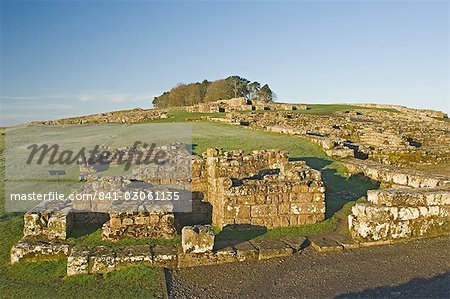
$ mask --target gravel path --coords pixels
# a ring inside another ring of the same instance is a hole
[[[410,242],[403,244],[363,248],[336,253],[318,254],[309,247],[303,252],[288,258],[250,263],[239,263],[174,270],[168,274],[169,298],[334,298],[374,297],[393,298],[450,298],[450,240],[444,237]]]

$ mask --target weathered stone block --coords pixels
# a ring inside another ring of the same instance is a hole
[[[236,254],[236,250],[230,245],[218,249],[214,251],[214,255],[215,255],[217,260],[217,264],[221,264],[235,262],[237,261]]]
[[[211,252],[213,249],[215,236],[211,226],[209,225],[196,225],[194,226],[187,226],[182,229],[182,247],[184,253],[200,253]]]
[[[43,239],[52,240],[58,239],[61,240],[65,240],[71,228],[71,214],[67,212],[49,212],[45,211],[43,212],[30,212],[24,214],[24,231],[23,229],[24,236],[32,236],[39,237]]]
[[[330,237],[334,240],[341,245],[346,249],[351,249],[358,248],[360,247],[360,243],[356,240],[352,239],[349,235],[343,234],[334,234]]]
[[[121,268],[125,268],[129,266],[134,263],[152,264],[152,256],[151,247],[148,245],[129,245],[131,246],[126,246],[115,249],[115,264]]]
[[[69,255],[69,245],[62,243],[54,243],[39,241],[35,241],[23,239],[20,241],[11,248],[10,254],[10,258],[11,264],[13,264],[24,258],[31,258],[42,257],[46,258],[53,257],[60,255]]]
[[[70,276],[81,274],[88,274],[89,272],[89,256],[90,252],[87,248],[76,246],[71,250],[71,252],[67,261],[67,275]]]
[[[399,220],[408,220],[417,219],[420,215],[419,209],[414,207],[403,207],[398,209],[398,216]]]
[[[281,241],[277,240],[252,240],[251,242],[259,251],[259,259],[262,260],[273,258],[285,257],[289,256],[293,254],[293,248]]]
[[[217,263],[217,256],[210,252],[198,253],[194,253],[190,252],[192,253],[179,253],[178,258],[178,267],[181,268],[200,266],[211,265],[216,265]]]
[[[94,249],[90,252],[89,262],[90,268],[89,273],[104,273],[109,272],[114,270],[116,266],[116,256],[114,251],[112,248],[105,246],[99,246]]]
[[[153,258],[153,265],[156,267],[162,267],[173,268],[177,267],[178,263],[178,249],[173,245],[156,245],[156,246],[152,248]]]
[[[257,248],[250,242],[246,241],[241,243],[234,245],[234,249],[236,250],[236,259],[241,262],[244,261],[253,261],[258,260],[259,256],[259,252]]]
[[[343,250],[343,246],[339,243],[333,239],[329,237],[319,237],[312,240],[311,241],[311,245],[316,251],[321,252],[328,252],[339,251]]]
[[[278,212],[278,208],[277,205],[255,205],[251,207],[251,217],[269,217],[276,216]]]
[[[307,238],[302,236],[288,236],[290,237],[286,237],[282,238],[282,242],[283,242],[291,247],[294,251],[295,252],[297,252],[304,248],[306,245]]]

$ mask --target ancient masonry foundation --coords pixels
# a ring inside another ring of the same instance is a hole
[[[193,171],[193,189],[206,195],[207,200],[212,206],[212,223],[221,228],[228,225],[242,225],[246,224],[270,228],[295,226],[316,223],[324,220],[325,214],[325,189],[320,172],[310,168],[303,161],[289,162],[287,153],[279,150],[267,150],[255,151],[250,154],[245,154],[241,151],[234,151],[226,152],[216,149],[208,149],[203,158],[194,160]]]
[[[324,220],[325,212],[325,189],[320,172],[312,169],[303,162],[288,162],[288,153],[278,150],[262,150],[246,154],[242,151],[233,151],[227,152],[216,149],[210,149],[201,157],[195,156],[192,160],[192,213],[150,212],[143,209],[131,210],[126,208],[127,202],[112,204],[108,201],[68,202],[45,202],[24,215],[24,238],[11,249],[11,262],[16,262],[23,258],[38,256],[70,255],[69,261],[76,264],[88,256],[94,259],[91,273],[107,271],[99,266],[98,271],[95,261],[101,260],[107,264],[111,256],[123,263],[130,261],[148,262],[151,256],[152,265],[158,265],[158,258],[170,260],[174,254],[178,260],[177,266],[203,264],[200,251],[214,259],[221,258],[211,254],[214,242],[214,236],[209,229],[211,239],[205,249],[198,249],[195,240],[199,239],[196,231],[202,232],[204,228],[187,229],[186,225],[211,223],[220,228],[231,225],[249,225],[266,228],[295,226],[320,222]],[[177,234],[176,223],[185,227],[183,234],[193,242],[182,239],[194,249],[181,253],[172,248],[153,247],[151,252],[149,248],[137,247],[127,253],[115,251],[104,246],[93,250],[81,249],[71,250],[65,242],[74,226],[94,224],[102,224],[102,239],[114,241],[126,238],[150,238],[154,237],[173,238]],[[82,176],[86,184],[72,193],[92,193],[98,191],[109,191],[122,192],[145,186],[145,180],[137,184],[124,177],[96,177],[94,172],[90,170]],[[209,211],[210,219],[207,223],[207,205],[213,208]],[[291,248],[279,245],[288,253],[292,253]],[[234,254],[230,260],[236,260]],[[221,251],[219,255],[228,254]],[[162,257],[156,257],[160,252]]]
[[[357,203],[352,209],[352,213],[349,217],[349,230],[352,237],[359,240],[364,240],[373,241],[406,238],[414,238],[421,237],[425,235],[436,235],[448,232],[449,228],[450,204],[450,193],[448,189],[440,189],[428,188],[418,189],[405,188],[401,189],[368,190],[368,203]]]
[[[393,166],[384,165],[371,161],[350,158],[342,161],[352,173],[361,173],[380,182],[390,188],[378,190],[368,190],[367,203],[357,203],[352,209],[352,214],[348,216],[349,232],[354,239],[362,241],[381,241],[447,234],[449,230],[450,202],[450,183],[447,177],[432,175],[416,171],[398,168]]]

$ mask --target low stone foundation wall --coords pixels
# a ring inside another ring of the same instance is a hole
[[[56,256],[61,255],[69,255],[70,250],[69,245],[62,243],[39,241],[27,240],[25,237],[11,248],[10,256],[11,264],[13,264],[24,258],[43,258]]]
[[[252,100],[248,100],[243,97],[238,98],[234,98],[227,100],[221,100],[213,102],[201,103],[190,106],[185,107],[186,111],[192,113],[208,113],[221,112],[240,111],[263,110],[286,110],[290,111],[295,110],[306,110],[306,105],[300,104],[296,104],[276,103],[268,101],[263,101],[254,99]]]
[[[401,189],[368,190],[368,203],[357,203],[352,209],[352,213],[349,217],[349,230],[352,237],[356,239],[372,241],[405,238],[414,238],[429,235],[449,233],[450,199],[450,189],[412,189],[407,188]]]
[[[118,240],[122,238],[134,238],[138,239],[143,238],[149,238],[160,237],[169,239],[176,236],[176,230],[174,224],[174,217],[173,213],[136,212],[109,212],[110,220],[104,224],[102,228],[103,232],[101,237],[105,240]]]
[[[368,160],[361,160],[353,158],[349,158],[341,160],[351,173],[361,173],[375,180],[385,183],[393,185],[405,186],[415,188],[430,188],[446,186],[450,186],[450,179],[447,177],[425,173],[409,169],[404,169],[393,166],[389,166]]]
[[[98,273],[104,273],[126,268],[139,264],[155,267],[180,268],[221,264],[235,262],[252,261],[263,260],[273,258],[287,257],[303,249],[305,245],[306,238],[299,236],[297,237],[288,237],[284,240],[273,240],[245,241],[235,244],[220,244],[212,251],[197,253],[192,252],[184,253],[180,247],[172,245],[158,245],[154,246],[146,245],[134,245],[116,248],[104,246],[99,246],[94,248],[78,247],[73,248],[68,258],[67,267],[67,275],[70,276],[79,274]]]
[[[55,120],[45,121],[40,121],[32,122],[32,124],[54,125],[67,124],[92,124],[115,123],[137,123],[150,120],[161,119],[167,118],[167,109],[146,109],[136,108],[132,110],[113,111],[111,112],[90,115],[79,117],[75,117]]]

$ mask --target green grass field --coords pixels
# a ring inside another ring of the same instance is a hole
[[[164,297],[164,274],[162,270],[143,267],[134,268],[101,275],[82,275],[69,278],[65,277],[66,263],[64,259],[46,261],[20,262],[13,266],[9,265],[9,250],[21,238],[23,222],[21,214],[4,213],[4,192],[0,193],[0,298],[41,298],[70,296],[76,298]],[[321,171],[327,188],[327,220],[321,223],[294,228],[276,229],[268,230],[263,233],[255,232],[232,234],[225,232],[218,232],[217,240],[226,240],[232,238],[248,238],[254,236],[260,238],[278,238],[288,235],[298,234],[305,235],[334,231],[349,212],[349,208],[358,197],[365,195],[367,189],[376,188],[375,184],[357,176],[347,176],[342,164],[332,160],[316,145],[297,137],[273,133],[257,131],[229,125],[204,122],[191,122],[193,151],[200,154],[208,147],[219,147],[227,150],[242,149],[247,152],[259,149],[281,149],[289,151],[292,160],[304,160],[310,166]],[[87,231],[77,230],[68,241],[71,244],[78,244],[88,246],[108,244],[101,240],[101,231]],[[184,122],[186,118],[197,118],[206,114],[190,114],[180,109],[170,111],[168,119],[155,122]],[[330,107],[314,107],[306,113],[326,113],[335,110],[347,110],[348,106]],[[115,245],[121,245],[141,243],[149,244],[180,241],[177,239],[173,241],[153,240],[137,241],[125,240]],[[1,135],[0,154],[0,167],[4,170],[4,135]],[[0,188],[4,189],[3,170]],[[215,113],[207,115],[220,117],[224,114]],[[343,207],[342,211],[335,213]]]
[[[0,167],[1,171],[0,192],[0,298],[62,298],[70,296],[72,298],[131,298],[135,297],[158,298],[165,298],[165,283],[163,269],[154,269],[142,266],[103,275],[82,275],[74,277],[65,277],[66,271],[66,259],[44,260],[29,262],[19,262],[13,266],[9,265],[9,256],[11,247],[22,237],[23,221],[22,214],[5,213],[4,206],[5,201],[4,194],[4,137],[3,133],[0,137]],[[70,243],[77,241],[82,245],[88,244],[93,245],[100,240],[99,231],[94,233],[70,239]]]

